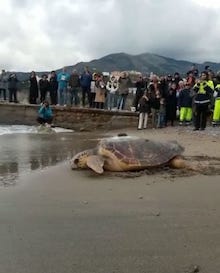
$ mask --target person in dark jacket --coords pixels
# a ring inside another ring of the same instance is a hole
[[[151,111],[152,121],[152,127],[155,128],[157,127],[158,120],[158,116],[160,105],[161,92],[161,88],[158,76],[156,75],[152,75],[151,80],[148,86],[148,95],[150,102]]]
[[[58,99],[57,100],[58,93],[57,95],[58,85],[57,76],[55,71],[51,71],[51,73],[49,83],[49,89],[50,95],[51,105],[57,105]]]
[[[176,89],[179,89],[179,82],[182,81],[182,78],[181,78],[179,73],[177,72],[175,72],[174,75],[173,82],[176,83]]]
[[[143,78],[141,75],[135,84],[136,90],[136,92],[133,106],[134,106],[136,110],[137,112],[138,104],[140,99],[144,94],[145,89],[146,91],[146,83]]]
[[[82,89],[82,103],[83,107],[85,106],[85,102],[86,96],[87,94],[88,104],[89,102],[89,107],[90,107],[94,106],[92,104],[91,95],[91,91],[90,86],[91,88],[92,75],[87,66],[86,68],[85,66],[84,71],[81,75],[80,80],[80,85]]]
[[[75,68],[70,76],[69,82],[70,90],[70,104],[73,105],[73,103],[76,107],[79,103],[79,95],[80,83],[80,79],[79,74],[78,74],[76,69]]]
[[[194,130],[205,130],[206,126],[207,118],[208,107],[210,103],[211,99],[213,95],[214,87],[213,82],[209,80],[207,71],[203,71],[200,78],[194,86],[193,88],[195,92],[196,93],[194,98],[195,110],[195,126]]]
[[[179,116],[180,125],[189,125],[192,120],[192,99],[190,85],[191,85],[190,83],[186,83],[185,87],[180,91],[178,99],[178,105],[180,112],[180,118]]]
[[[171,124],[171,126],[174,126],[174,122],[176,118],[177,101],[176,94],[176,83],[173,82],[170,87],[166,98],[166,126],[169,120]]]
[[[118,81],[119,84],[118,93],[119,96],[118,97],[117,108],[120,110],[124,110],[126,103],[127,98],[129,91],[129,87],[133,86],[132,85],[132,83],[128,73],[124,71],[123,73],[122,71]]]
[[[148,97],[146,92],[144,92],[143,96],[140,98],[138,106],[139,114],[138,126],[138,130],[145,129],[147,128],[148,116],[150,112],[150,101]]]
[[[43,74],[42,77],[39,82],[40,92],[40,100],[41,102],[45,101],[47,94],[48,90],[49,92],[50,87],[49,82],[47,78],[47,75],[45,74]]]
[[[160,90],[161,96],[162,98],[166,98],[166,97],[168,93],[169,85],[167,81],[165,76],[161,76],[160,79]]]
[[[165,98],[161,97],[160,100],[160,106],[158,115],[158,119],[157,128],[161,128],[165,127],[166,110],[166,103]]]
[[[30,75],[29,82],[30,80],[29,96],[29,103],[32,104],[37,104],[37,99],[39,94],[38,89],[38,84],[36,76],[36,74],[33,70]]]
[[[8,81],[9,98],[9,102],[13,102],[18,103],[17,96],[18,85],[18,81],[17,77],[15,73],[11,73],[9,76]]]

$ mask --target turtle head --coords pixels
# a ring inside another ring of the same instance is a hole
[[[83,151],[77,154],[70,160],[70,164],[72,169],[82,168],[85,169],[83,168],[88,168],[87,163],[87,161],[88,157],[92,155],[93,154],[93,150],[87,150]]]

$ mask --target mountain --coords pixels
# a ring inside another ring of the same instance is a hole
[[[114,54],[111,54],[96,60],[93,60],[89,62],[81,62],[73,66],[66,67],[70,70],[75,68],[79,71],[82,71],[84,66],[90,67],[90,69],[100,71],[109,71],[107,72],[116,71],[125,71],[132,70],[139,71],[144,73],[148,73],[153,72],[159,74],[175,73],[177,71],[181,72],[189,70],[192,64],[186,61],[178,61],[174,59],[169,58],[153,54],[148,53],[137,55],[131,55],[124,53],[118,53]]]
[[[82,73],[84,66],[88,66],[91,71],[104,71],[108,72],[115,71],[127,71],[132,70],[139,71],[143,73],[148,73],[152,72],[160,75],[173,74],[178,71],[181,75],[185,75],[187,71],[189,71],[192,65],[192,62],[183,60],[178,60],[171,58],[149,53],[147,53],[136,55],[132,55],[124,53],[114,53],[116,54],[111,54],[98,59],[91,60],[90,62],[80,62],[74,65],[66,66],[68,72],[72,72],[73,69],[78,69],[76,70]],[[195,64],[200,72],[204,70],[205,66],[209,66],[214,71],[220,71],[220,63],[206,62],[201,64],[197,63]],[[29,74],[27,73],[17,72],[18,78],[22,80],[28,79]],[[45,72],[37,72],[38,75],[41,75]],[[61,71],[61,68],[56,70],[57,72]]]
[[[73,69],[77,69],[78,71],[82,71],[84,66],[88,66],[91,70],[104,71],[110,72],[116,70],[123,71],[132,70],[139,71],[143,73],[148,73],[152,72],[161,75],[169,74],[173,74],[178,71],[180,74],[185,75],[187,71],[189,71],[192,65],[192,62],[183,60],[178,60],[171,58],[149,53],[147,53],[136,55],[132,55],[124,53],[117,53],[115,54],[111,54],[98,59],[93,60],[89,62],[80,62],[75,65],[66,67],[70,71]],[[220,63],[206,62],[201,64],[197,63],[195,64],[200,71],[204,70],[205,66],[209,66],[214,71],[220,70]]]

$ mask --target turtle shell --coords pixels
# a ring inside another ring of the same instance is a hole
[[[128,166],[128,169],[136,169],[160,166],[167,163],[176,156],[181,154],[184,149],[176,141],[166,142],[158,142],[150,140],[140,138],[136,137],[122,136],[124,137],[119,137],[105,138],[101,140],[98,146],[100,155],[107,157],[111,156],[118,160],[118,162],[123,164],[124,166]]]

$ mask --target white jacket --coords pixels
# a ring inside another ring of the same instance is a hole
[[[119,88],[119,84],[117,79],[109,78],[111,79],[107,82],[106,87],[106,89],[111,93],[115,93],[118,89]]]

